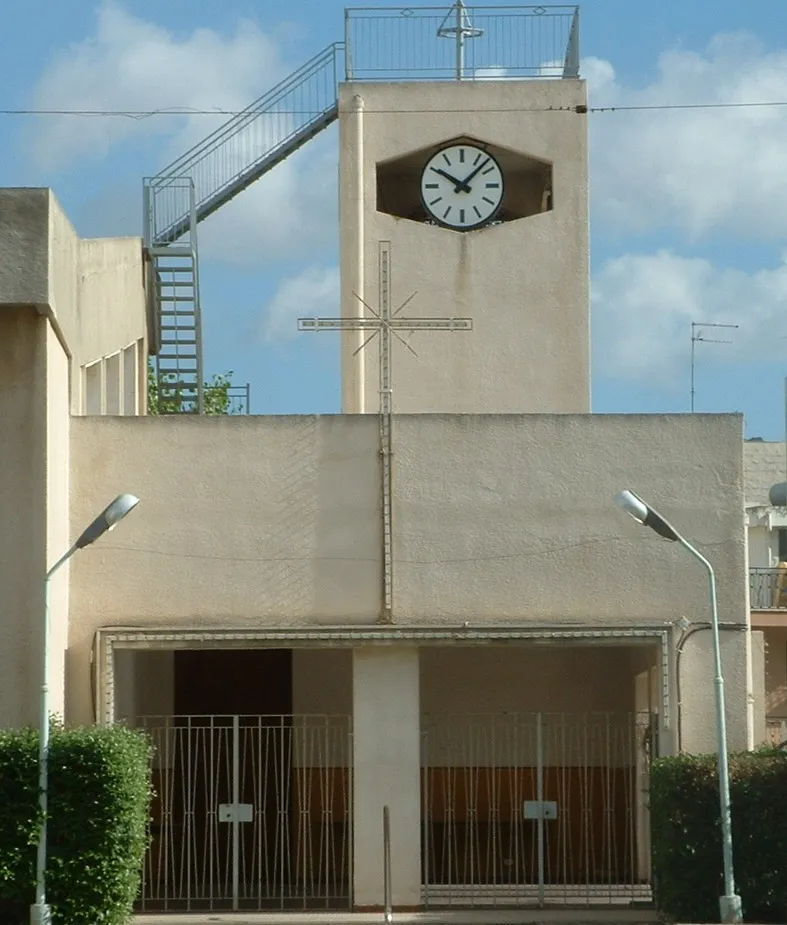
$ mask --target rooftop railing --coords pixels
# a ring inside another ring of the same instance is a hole
[[[787,567],[775,567],[773,568],[750,568],[749,572],[750,590],[750,609],[755,610],[787,610]]]
[[[506,5],[487,6],[464,3],[460,1],[450,6],[350,8],[345,10],[345,39],[347,80],[376,81],[531,78],[577,78],[579,74],[579,7],[575,5],[540,6]]]

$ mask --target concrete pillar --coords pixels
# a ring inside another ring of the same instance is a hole
[[[382,907],[384,900],[383,875],[383,806],[390,806],[392,895],[394,905],[400,908],[420,906],[421,882],[420,733],[419,720],[419,654],[416,648],[386,647],[353,650],[354,866],[354,904],[355,908]]]

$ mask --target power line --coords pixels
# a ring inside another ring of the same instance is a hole
[[[787,106],[787,100],[764,101],[710,102],[618,105],[614,106],[518,107],[495,108],[491,107],[469,107],[426,109],[390,109],[368,108],[364,111],[369,114],[392,114],[396,113],[419,114],[458,113],[558,113],[601,114],[650,111],[688,111],[721,109],[778,108]],[[205,109],[186,107],[170,107],[151,110],[75,109],[0,109],[0,116],[67,116],[89,118],[125,118],[139,120],[160,116],[226,116],[255,115],[254,111],[247,109],[240,110],[219,108]],[[322,110],[279,109],[271,111],[260,111],[257,115],[290,116],[318,115]]]

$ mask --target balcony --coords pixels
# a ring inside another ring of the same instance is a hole
[[[783,564],[774,568],[750,568],[749,572],[750,588],[750,604],[751,610],[787,610],[787,565]]]
[[[779,746],[787,743],[787,721],[783,718],[778,718],[768,717],[766,720],[766,744],[773,746]]]

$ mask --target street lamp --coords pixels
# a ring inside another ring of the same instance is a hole
[[[42,645],[43,653],[43,676],[41,685],[39,726],[40,730],[39,759],[39,806],[42,818],[37,849],[36,884],[35,902],[30,909],[30,925],[47,925],[51,920],[51,909],[46,900],[47,832],[48,766],[50,719],[48,678],[50,634],[50,582],[55,573],[80,549],[90,545],[105,533],[109,531],[139,503],[139,499],[132,494],[122,494],[115,499],[82,533],[70,548],[47,572],[44,581],[44,595],[45,601]]]
[[[718,749],[718,766],[723,852],[724,882],[724,895],[718,899],[722,923],[742,923],[742,910],[741,897],[735,893],[727,743],[724,686],[722,667],[715,573],[710,562],[656,511],[630,490],[623,490],[615,498],[615,503],[642,525],[650,528],[666,539],[678,542],[708,569],[712,623],[711,627],[714,653]]]

